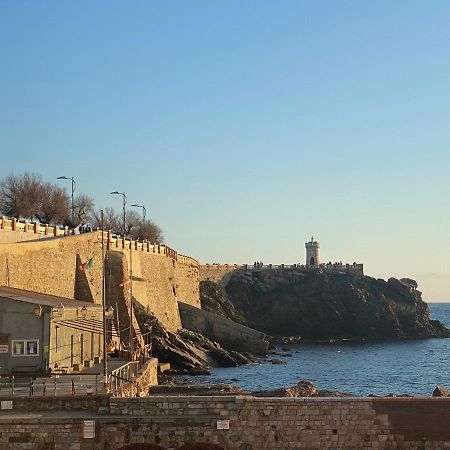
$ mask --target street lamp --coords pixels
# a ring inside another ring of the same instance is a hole
[[[135,207],[142,208],[143,212],[143,225],[142,234],[144,231],[145,223],[146,213],[146,209],[144,205],[133,204],[130,206]]]
[[[125,238],[126,232],[126,204],[127,198],[124,192],[123,192],[114,191],[109,194],[113,194],[122,195],[123,197],[123,234]]]
[[[62,180],[70,180],[71,182],[71,216],[72,224],[75,225],[74,222],[74,197],[75,185],[75,181],[73,177],[60,176],[56,178]]]

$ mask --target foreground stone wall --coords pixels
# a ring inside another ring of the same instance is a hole
[[[88,412],[89,406],[78,404],[77,411],[41,412],[35,415],[17,410],[0,412],[0,449],[5,450],[29,449],[34,450],[74,449],[91,450],[117,450],[131,443],[152,444],[164,449],[181,449],[182,445],[190,444],[190,449],[198,448],[199,443],[216,444],[214,448],[234,450],[341,449],[437,449],[450,447],[450,398],[332,398],[314,399],[292,398],[214,397],[147,397],[143,398],[110,398],[110,414],[100,415]],[[96,420],[96,439],[84,439],[82,433],[84,419]],[[103,406],[98,410],[108,409]]]

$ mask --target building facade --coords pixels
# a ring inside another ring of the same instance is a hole
[[[103,344],[102,309],[101,305],[52,296],[6,287],[0,287],[0,375],[23,374],[47,374],[53,371],[60,371],[69,372],[73,370],[79,370],[101,359]]]

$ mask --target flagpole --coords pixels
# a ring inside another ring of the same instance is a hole
[[[104,213],[102,208],[101,213],[101,229],[102,237],[101,241],[102,245],[102,308],[103,330],[103,389],[104,393],[108,393],[109,391],[108,377],[107,360],[107,349],[106,332],[107,328],[106,323],[106,316],[105,281],[105,259],[104,236]]]

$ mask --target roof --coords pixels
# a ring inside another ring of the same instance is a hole
[[[101,305],[72,299],[44,294],[41,293],[23,290],[4,286],[0,286],[0,298],[7,298],[7,299],[45,306],[56,307],[62,303],[65,307],[81,307],[85,306],[88,307],[101,308]]]

